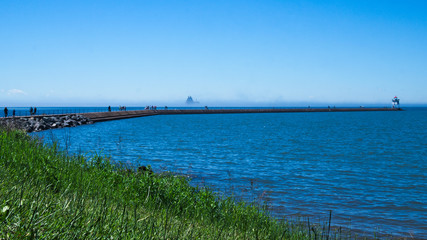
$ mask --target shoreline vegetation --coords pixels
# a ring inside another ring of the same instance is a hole
[[[261,204],[238,201],[230,197],[220,196],[209,188],[190,186],[188,178],[170,173],[153,173],[149,167],[140,171],[134,171],[121,164],[113,163],[106,157],[100,156],[86,157],[82,155],[69,155],[56,144],[48,145],[38,139],[27,135],[25,131],[0,127],[0,239],[96,239],[100,238],[123,239],[342,239],[367,239],[354,232],[331,226],[331,214],[328,221],[320,224],[312,224],[309,219],[302,221],[279,220],[270,216],[267,207]]]

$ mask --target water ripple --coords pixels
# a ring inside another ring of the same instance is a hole
[[[64,147],[65,138],[71,139],[67,145],[70,152],[99,153],[110,155],[114,160],[137,165],[151,164],[156,171],[169,170],[192,176],[194,183],[210,185],[221,191],[254,201],[266,201],[277,217],[301,215],[316,217],[326,216],[329,210],[333,210],[335,224],[347,225],[365,232],[373,231],[408,236],[409,232],[420,238],[426,236],[427,202],[427,109],[399,112],[311,113],[277,114],[245,114],[158,116],[107,122],[67,129],[60,129],[51,131]],[[36,133],[49,139],[50,132]]]

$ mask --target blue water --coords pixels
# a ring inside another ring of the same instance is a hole
[[[347,227],[369,233],[375,232],[422,238],[427,236],[427,108],[409,108],[405,111],[390,112],[286,113],[189,115],[173,115],[155,116],[98,123],[91,125],[34,133],[48,140],[55,139],[70,152],[87,154],[100,153],[111,156],[113,160],[135,165],[150,165],[158,172],[168,170],[192,176],[193,183],[208,185],[225,194],[232,194],[238,197],[267,203],[276,217],[309,216],[312,222],[326,217],[332,209],[332,224]]]

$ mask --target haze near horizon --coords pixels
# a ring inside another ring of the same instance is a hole
[[[341,105],[373,104],[390,106],[392,97],[398,96],[403,104],[426,105],[427,73],[427,14],[427,2],[423,1],[314,1],[217,1],[211,2],[189,1],[94,1],[65,2],[51,1],[1,1],[0,6],[0,106],[92,106],[119,105],[140,106],[154,104],[182,105],[190,94],[202,104],[233,105],[278,106],[335,104]]]

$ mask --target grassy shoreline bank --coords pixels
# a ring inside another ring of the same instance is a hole
[[[81,155],[71,156],[62,151],[55,145],[49,146],[19,130],[0,129],[0,239],[44,238],[49,239],[94,239],[101,238],[124,239],[340,239],[358,238],[350,233],[341,233],[327,225],[312,225],[306,222],[280,221],[270,216],[263,206],[237,201],[231,198],[220,197],[207,188],[192,187],[186,178],[170,174],[152,174],[148,171],[142,172],[129,171],[123,166],[111,163],[108,158],[97,156],[87,158]]]

